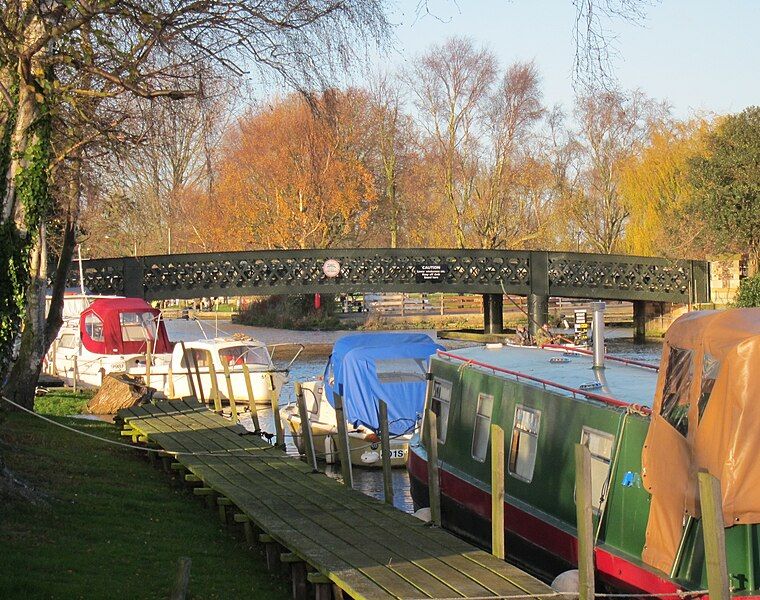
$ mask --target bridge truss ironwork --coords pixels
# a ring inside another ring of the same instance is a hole
[[[709,303],[709,265],[704,261],[667,259],[635,256],[534,251],[425,249],[330,249],[234,252],[166,255],[84,260],[82,267],[85,288],[91,293],[136,296],[151,300],[246,295],[370,292],[432,292],[531,295],[618,300],[666,301],[680,303]],[[339,261],[339,271],[335,277],[328,277],[323,267],[330,258]],[[79,287],[79,273],[76,262],[69,273],[69,286]]]

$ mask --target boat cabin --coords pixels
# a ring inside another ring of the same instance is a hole
[[[550,578],[577,564],[574,444],[585,443],[591,451],[596,566],[598,579],[616,590],[665,594],[706,588],[706,571],[696,484],[698,469],[706,469],[721,481],[728,567],[735,595],[757,595],[760,584],[760,499],[756,485],[760,480],[760,463],[757,459],[760,434],[760,309],[694,312],[678,319],[666,334],[660,368],[607,357],[604,368],[595,370],[590,354],[558,348],[482,347],[439,353],[432,360],[427,406],[439,416],[437,438],[443,526],[487,548],[490,544],[490,425],[499,425],[505,433],[505,530],[509,557]],[[421,439],[411,443],[408,468],[415,507],[427,506],[427,451]]]

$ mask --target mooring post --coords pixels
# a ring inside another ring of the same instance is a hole
[[[191,369],[190,362],[187,351],[183,340],[180,343],[181,349],[182,347],[183,360],[186,366],[186,371],[188,380],[189,388],[194,398],[198,400],[199,398],[194,382]]]
[[[633,300],[633,313],[634,335],[634,342],[640,343],[645,341],[646,337],[646,301],[640,300]]]
[[[385,401],[383,399],[378,400],[380,433],[381,441],[382,464],[384,491],[384,502],[392,506],[394,493],[393,488],[391,465],[390,440],[387,405]]]
[[[301,382],[294,382],[294,389],[298,407],[301,424],[301,433],[304,450],[309,464],[310,464],[314,473],[318,472],[316,456],[313,440],[311,425]],[[277,414],[275,418],[280,418]]]
[[[79,383],[79,374],[78,361],[78,357],[75,355],[73,358],[73,389],[74,393],[78,393]]]
[[[197,359],[195,352],[191,351],[190,356],[192,360],[193,366],[196,374],[198,386],[198,390],[197,390],[200,395],[200,401],[204,404],[206,403],[204,390],[199,367]]]
[[[145,358],[146,364],[145,381],[145,385],[150,388],[151,382],[152,354],[150,340],[146,341],[146,342],[146,349]]]
[[[500,426],[492,423],[490,427],[491,441],[491,495],[492,505],[491,509],[492,533],[492,554],[502,560],[506,557],[505,540],[505,521],[504,514],[505,492],[505,479],[504,475],[505,461],[504,432]]]
[[[352,467],[350,459],[350,453],[346,419],[344,413],[342,395],[336,392],[333,392],[338,432],[338,444],[339,456],[341,464],[341,471],[344,483],[353,489],[353,480]]]
[[[575,473],[578,563],[579,577],[579,600],[593,600],[595,592],[594,571],[594,539],[591,482],[591,457],[589,449],[586,445],[578,443],[575,447]]]
[[[211,388],[210,393],[214,403],[214,408],[215,412],[222,413],[222,407],[220,395],[219,391],[218,386],[217,374],[212,360],[210,360],[208,365]]]
[[[189,586],[190,570],[192,562],[189,557],[181,557],[178,561],[178,567],[175,582],[171,593],[170,600],[186,600]]]
[[[249,408],[255,432],[260,432],[260,425],[258,416],[258,412],[253,391],[251,380],[250,371],[247,364],[244,362],[242,366],[245,380],[247,394],[249,402]]]
[[[284,433],[279,411],[279,398],[275,391],[275,386],[270,374],[270,386],[271,396],[270,400],[273,419],[275,427],[275,432],[276,446],[281,449],[285,449]]]
[[[725,545],[725,530],[723,517],[721,488],[719,480],[705,470],[700,470],[698,474],[700,501],[704,542],[707,577],[710,600],[727,600],[731,597],[727,565]]]
[[[222,359],[222,364],[223,366],[231,412],[232,423],[238,423],[238,416],[235,396],[234,393],[229,365],[227,360]]]
[[[428,480],[429,500],[431,515],[431,522],[437,526],[441,526],[440,482],[439,484],[438,461],[438,441],[437,416],[431,409],[426,412],[427,417],[427,421],[425,429],[428,443],[428,458],[427,462]]]

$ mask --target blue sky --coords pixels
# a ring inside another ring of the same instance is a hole
[[[612,62],[621,88],[628,89],[639,88],[652,98],[668,101],[677,117],[686,117],[695,112],[735,113],[760,101],[760,0],[665,0],[648,6],[646,20],[639,26],[620,21],[610,23],[618,55]],[[397,24],[395,49],[383,57],[382,62],[402,65],[431,44],[440,42],[453,34],[467,36],[493,49],[503,66],[518,60],[534,60],[542,76],[545,102],[550,105],[560,103],[569,109],[573,96],[571,75],[574,47],[572,31],[576,11],[569,0],[427,0],[433,16],[416,13],[417,0],[401,0],[391,19]]]

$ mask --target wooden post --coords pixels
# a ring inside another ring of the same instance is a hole
[[[78,364],[78,357],[74,354],[73,361],[73,373],[72,371],[73,379],[73,388],[74,394],[78,392],[79,375]]]
[[[394,494],[393,487],[391,467],[390,444],[390,439],[388,419],[387,405],[384,400],[379,400],[379,417],[381,444],[382,462],[384,493],[384,502],[392,506]]]
[[[284,433],[279,413],[279,399],[277,394],[271,393],[271,405],[276,436],[276,444],[278,448],[285,449]],[[273,380],[270,375],[271,387],[273,393],[275,387]]]
[[[243,368],[243,373],[245,380],[247,394],[249,402],[249,406],[252,419],[254,426],[256,432],[260,431],[260,427],[257,408],[253,391],[248,365],[244,362],[242,366]]]
[[[301,382],[294,382],[294,388],[296,399],[298,406],[301,423],[301,432],[304,449],[308,462],[311,466],[314,472],[318,472],[310,420],[302,387]],[[274,417],[279,419],[279,413]]]
[[[58,372],[56,359],[58,352],[59,345],[59,341],[57,339],[53,344],[52,358],[51,363],[51,375],[58,376]]]
[[[703,530],[707,576],[709,594],[710,600],[729,600],[730,592],[725,546],[725,530],[723,518],[721,489],[719,480],[705,470],[700,470],[698,474],[702,524]]]
[[[353,489],[353,482],[352,467],[350,457],[349,443],[346,420],[344,414],[343,403],[342,396],[334,391],[334,396],[336,417],[339,440],[338,447],[341,466],[341,471],[344,483]]]
[[[186,600],[189,586],[190,571],[192,560],[187,557],[181,557],[178,561],[178,569],[174,585],[171,593],[170,600]]]
[[[444,297],[443,293],[441,293],[440,298],[440,316],[444,316],[445,311],[444,308]]]
[[[218,387],[217,375],[212,359],[209,363],[208,367],[209,371],[210,380],[211,388],[210,393],[214,403],[214,411],[221,413],[222,407],[221,400]]]
[[[187,350],[185,346],[184,341],[180,341],[180,345],[182,349],[183,357],[186,366],[189,389],[196,400],[199,399],[195,385],[193,380],[192,373],[190,366],[190,361],[188,355]]]
[[[196,355],[191,350],[190,356],[192,360],[197,379],[198,387],[198,391],[200,395],[200,401],[204,404],[206,403],[205,396],[199,368]]]
[[[504,560],[506,555],[505,544],[505,527],[504,512],[505,490],[505,459],[504,430],[498,425],[492,423],[490,427],[491,447],[491,495],[492,505],[491,509],[492,533],[492,555]]]
[[[426,428],[428,445],[427,449],[428,453],[427,467],[428,475],[428,479],[429,501],[431,513],[431,521],[436,526],[441,526],[441,520],[440,487],[438,469],[438,445],[437,416],[431,409],[426,412],[427,418]]]
[[[595,592],[594,571],[594,539],[591,482],[591,457],[589,449],[586,445],[578,443],[575,447],[575,486],[576,504],[578,563],[579,577],[579,600],[593,600]]]
[[[167,371],[167,394],[170,399],[175,397],[175,391],[173,377],[173,372],[171,364],[170,364]]]
[[[151,350],[151,346],[148,340],[146,343],[146,349],[145,358],[146,362],[145,385],[150,388],[151,380],[152,354]]]
[[[238,416],[235,398],[228,361],[222,358],[222,362],[223,366],[231,412],[232,423],[238,423]]]

